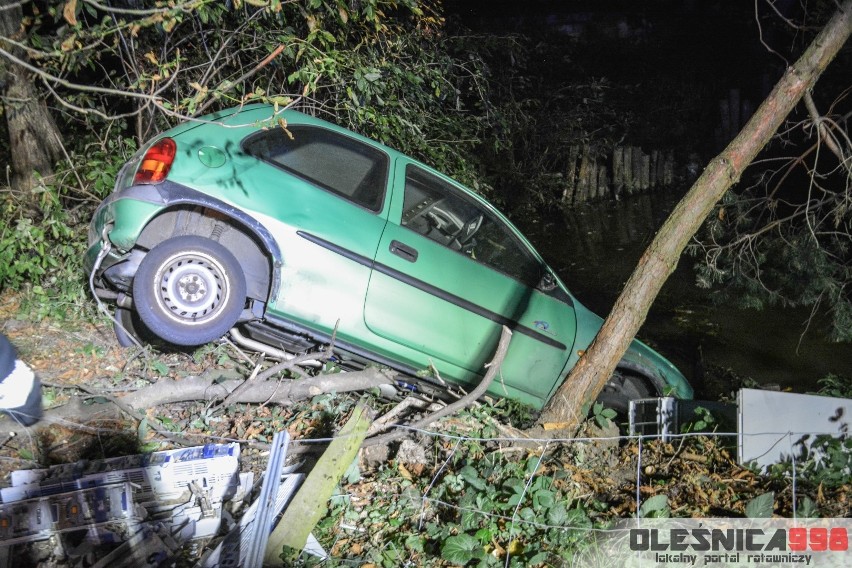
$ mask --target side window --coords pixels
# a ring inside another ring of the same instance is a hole
[[[308,126],[292,125],[287,130],[276,128],[254,135],[244,142],[243,147],[246,152],[258,158],[281,168],[365,208],[376,211],[381,209],[387,182],[389,160],[386,154],[356,140],[323,128]]]
[[[408,165],[406,169],[406,180],[401,224],[406,227],[436,242],[529,285],[535,285],[540,277],[540,265],[523,244],[519,242],[508,226],[454,187],[437,177],[413,165]]]

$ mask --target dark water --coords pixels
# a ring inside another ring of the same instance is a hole
[[[827,342],[819,330],[820,322],[813,322],[806,332],[810,311],[774,308],[761,311],[713,305],[707,291],[696,287],[692,269],[695,260],[685,255],[673,274],[665,284],[639,334],[640,338],[670,358],[695,384],[698,396],[711,397],[701,389],[701,368],[721,367],[765,385],[775,384],[796,392],[816,391],[816,381],[829,373],[852,377],[852,345]],[[622,201],[593,204],[546,217],[520,219],[516,222],[571,290],[584,304],[603,317],[607,315],[642,254],[680,196],[676,192],[631,197]]]

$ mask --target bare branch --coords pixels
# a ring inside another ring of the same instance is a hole
[[[265,381],[256,383],[233,400],[233,404],[242,403],[258,404],[268,401],[278,404],[287,405],[324,393],[335,392],[339,393],[366,390],[384,385],[394,385],[395,372],[373,368],[369,368],[362,371],[318,376],[302,380],[286,381],[280,384],[276,381]],[[114,404],[113,409],[117,407],[137,419],[141,416],[140,410],[167,404],[191,401],[216,401],[232,392],[245,381],[239,380],[228,380],[217,383],[217,376],[188,377],[180,380],[162,378],[156,383],[120,397],[111,397],[92,391],[93,395],[102,396]],[[96,415],[103,415],[96,410],[104,409],[107,416],[115,414],[108,405],[85,405],[80,397],[75,397],[70,404],[44,411],[43,419],[32,428],[38,428],[54,424],[69,426],[71,421],[84,423]],[[4,419],[0,424],[0,430],[20,432],[28,429],[9,419]],[[78,388],[76,384],[67,388]]]
[[[466,407],[484,395],[494,379],[499,373],[502,363],[508,351],[512,333],[508,327],[503,326],[500,338],[492,361],[486,365],[489,369],[478,385],[467,395],[439,410],[427,416],[408,425],[411,428],[423,428],[446,416],[453,414]],[[411,433],[405,429],[398,430],[367,440],[362,446],[366,447],[379,444],[386,444],[404,437]]]
[[[821,116],[817,109],[810,92],[807,92],[804,97],[804,101],[809,114],[813,122],[816,126],[821,140],[823,140],[831,152],[837,157],[841,164],[846,170],[848,174],[852,175],[852,157],[846,155],[844,149],[840,147],[837,140],[827,126],[828,119]]]

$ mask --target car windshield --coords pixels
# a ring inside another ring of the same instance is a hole
[[[294,124],[286,129],[277,128],[262,132],[249,138],[243,146],[249,154],[283,169],[372,211],[380,211],[387,183],[388,158],[383,152],[350,138],[327,129]]]

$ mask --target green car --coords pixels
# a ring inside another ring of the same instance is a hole
[[[301,354],[335,336],[335,351],[344,367],[356,369],[374,361],[395,368],[408,376],[398,388],[433,394],[454,385],[469,389],[481,379],[504,324],[514,330],[511,346],[491,393],[542,408],[598,332],[603,320],[580,305],[517,229],[494,206],[453,180],[407,156],[343,128],[292,110],[278,112],[270,105],[251,105],[225,111],[174,127],[145,146],[122,168],[113,193],[100,205],[91,223],[86,263],[97,295],[116,304],[119,339],[126,344],[128,336],[180,346],[198,346],[229,334],[242,344]],[[630,399],[665,393],[691,399],[693,389],[673,364],[645,345],[635,340],[601,398],[618,409]],[[417,377],[422,369],[432,369],[431,377]]]

